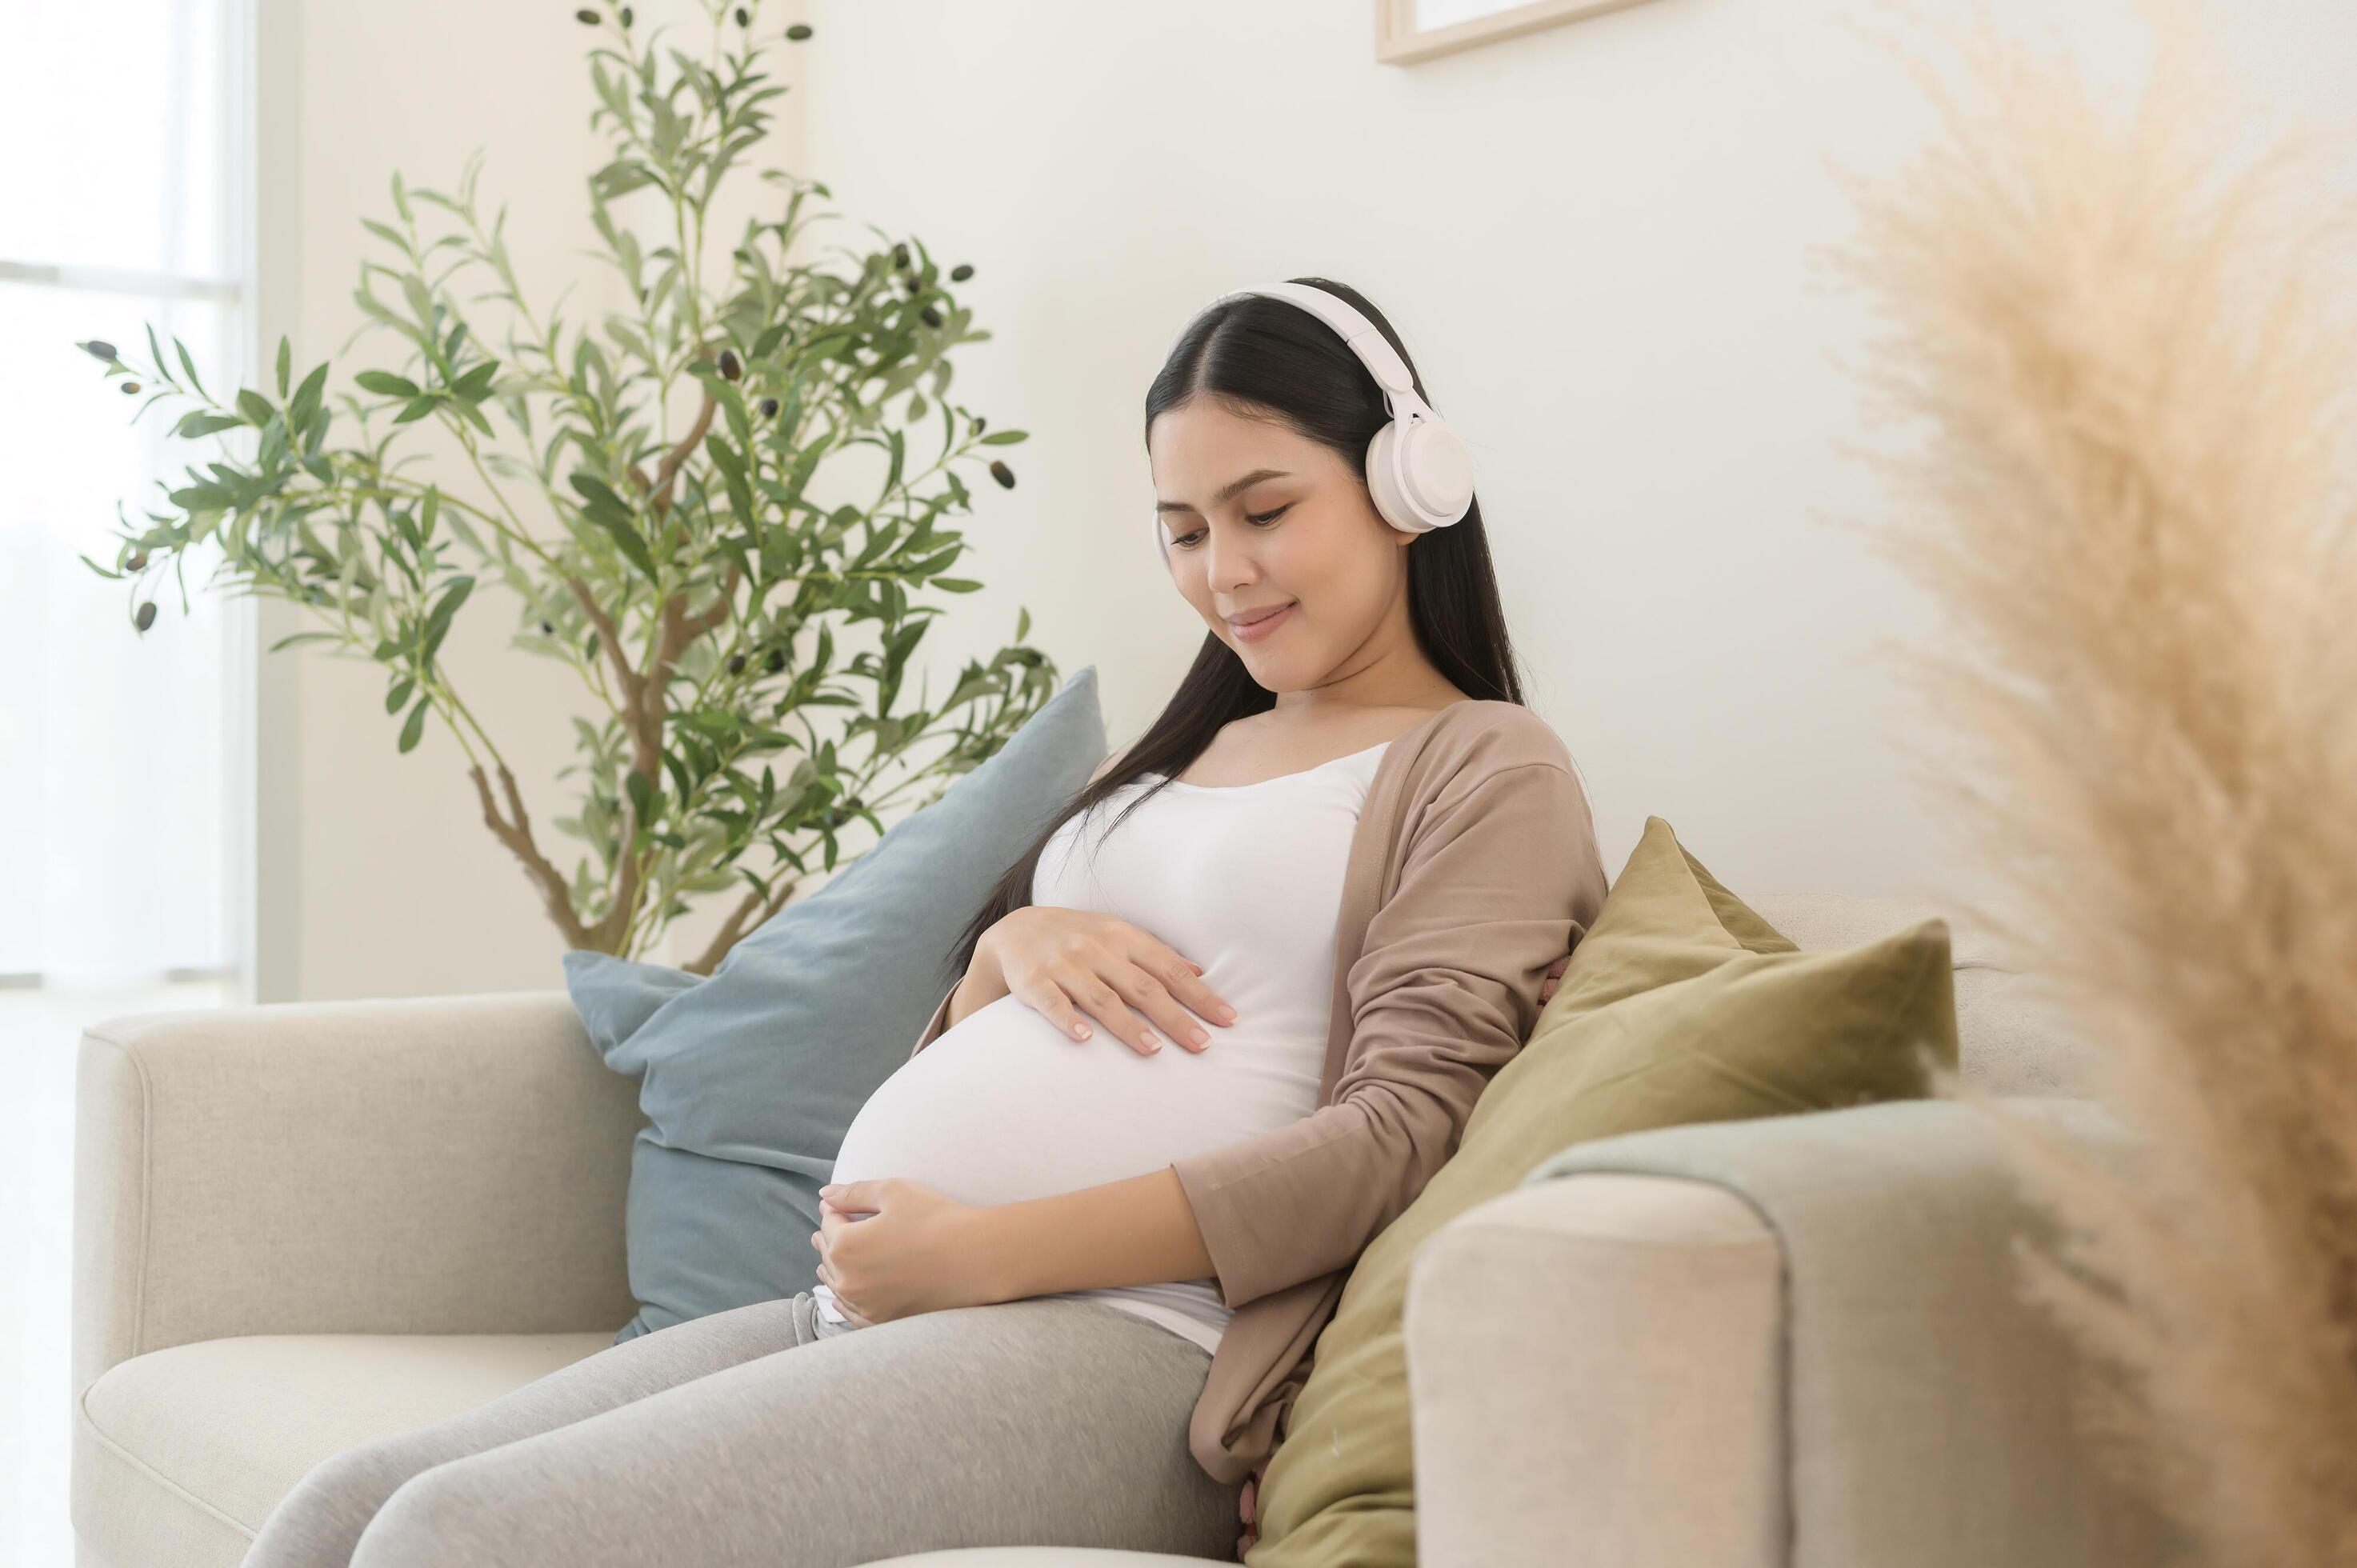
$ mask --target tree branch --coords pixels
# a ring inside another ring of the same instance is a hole
[[[699,412],[688,433],[663,455],[652,482],[635,463],[629,469],[631,478],[647,492],[650,510],[659,520],[672,503],[672,489],[679,468],[706,435],[716,410],[716,401],[707,390],[703,395]],[[699,360],[726,346],[725,340],[716,338],[700,343],[694,354]]]
[[[601,647],[622,688],[625,705],[635,704],[640,679],[629,664],[620,630],[612,618],[597,601],[586,583],[578,576],[567,578],[568,585],[598,634]]]
[[[741,582],[741,570],[733,563],[714,603],[698,615],[687,618],[684,623],[684,633],[678,651],[682,651],[695,639],[726,621],[733,611],[734,596]]]
[[[670,673],[686,647],[732,615],[741,573],[733,564],[715,602],[694,617],[687,615],[683,596],[670,596],[660,606],[656,639],[645,671],[630,669],[618,623],[599,604],[582,578],[568,578],[568,585],[597,632],[623,692],[622,714],[633,741],[632,770],[659,790],[663,781],[662,762]],[[618,884],[609,909],[589,934],[604,950],[618,951],[635,919],[644,873],[636,845],[640,827],[635,809],[626,801],[624,840]],[[659,520],[668,509],[678,471],[708,433],[718,404],[707,390],[692,428],[662,456],[647,499],[650,511]],[[630,476],[643,486],[647,477],[633,465]],[[699,347],[700,355],[719,345],[708,343]]]
[[[782,908],[798,882],[789,882],[779,886],[766,900],[758,889],[751,890],[733,911],[701,955],[685,967],[689,972],[708,976],[751,926],[766,920]]]
[[[468,769],[478,789],[486,826],[517,856],[542,894],[548,911],[573,949],[592,947],[591,933],[576,914],[565,879],[536,844],[514,779],[504,764],[499,767],[500,779],[513,817],[512,823],[501,816],[484,769],[479,762]]]
[[[704,395],[697,417],[683,439],[667,452],[659,464],[654,488],[648,499],[650,509],[659,520],[665,513],[672,501],[672,490],[679,468],[706,435],[716,410],[716,401],[707,391]]]

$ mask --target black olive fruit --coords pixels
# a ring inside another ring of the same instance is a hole
[[[731,655],[726,663],[726,671],[732,676],[741,674],[746,667],[746,658],[740,653]]]
[[[993,460],[989,467],[989,470],[993,478],[1003,487],[1010,489],[1015,487],[1016,480],[1012,469],[1002,460]]]
[[[774,418],[779,414],[780,404],[776,397],[763,397],[757,405],[759,413],[765,418]]]
[[[137,629],[143,632],[151,627],[156,618],[156,608],[153,600],[140,605],[135,617],[135,624]]]
[[[585,25],[596,26],[600,20],[598,13],[592,8],[583,7],[575,12],[576,19]]]
[[[906,269],[909,264],[909,253],[906,242],[895,243],[892,252],[893,265],[899,269]]]
[[[114,345],[104,340],[93,339],[81,345],[85,350],[102,361],[113,362],[117,360],[117,351]]]
[[[961,263],[952,269],[950,275],[953,282],[965,282],[974,274],[974,269],[970,263]]]
[[[619,11],[619,21],[622,27],[628,29],[633,23],[633,12],[630,7],[625,6]]]
[[[765,667],[770,673],[775,674],[782,671],[785,667],[786,660],[783,650],[773,649],[767,657]]]
[[[986,420],[985,416],[977,414],[973,416],[973,434],[979,435],[985,429]]]
[[[129,570],[136,572],[144,570],[149,559],[148,553],[144,549],[133,554],[126,564]]]
[[[795,24],[787,28],[784,36],[787,39],[797,42],[805,40],[813,36],[813,29],[808,24]]]
[[[735,20],[739,27],[749,27],[750,21],[749,12],[744,7],[740,6],[736,8],[733,14]]]
[[[141,389],[141,384],[135,381],[128,381],[121,384],[121,391],[126,394],[136,394]]]
[[[554,636],[554,628],[552,622],[542,620],[539,624],[539,629],[544,636]]]
[[[920,311],[920,317],[928,327],[937,328],[942,326],[943,319],[937,308],[928,305]]]
[[[742,379],[742,364],[733,349],[724,349],[718,357],[718,368],[725,380],[734,382]]]

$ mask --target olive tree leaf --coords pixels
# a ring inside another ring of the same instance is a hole
[[[423,636],[423,656],[430,660],[438,649],[458,607],[464,603],[474,585],[475,578],[461,575],[451,582],[436,601],[425,622]]]
[[[431,698],[421,698],[411,710],[399,736],[396,750],[404,755],[416,746],[422,735],[425,714],[430,705]]]

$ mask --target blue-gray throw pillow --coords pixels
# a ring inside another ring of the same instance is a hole
[[[613,1343],[718,1311],[787,1296],[815,1284],[818,1199],[852,1117],[904,1060],[946,987],[945,959],[985,896],[1105,756],[1106,740],[1093,665],[1079,671],[990,758],[952,784],[937,802],[897,824],[811,897],[790,905],[739,941],[709,977],[582,950],[564,955],[565,985],[593,1042],[611,1069],[640,1079],[640,1103],[651,1122],[636,1135],[626,1216],[628,1273],[640,1309]]]

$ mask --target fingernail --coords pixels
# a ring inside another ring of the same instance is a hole
[[[1148,1030],[1141,1035],[1141,1043],[1149,1048],[1158,1048],[1157,1036]]]
[[[1074,1026],[1074,1033],[1076,1037],[1084,1039],[1090,1037],[1092,1032],[1088,1025],[1082,1024]]]
[[[1208,1036],[1205,1031],[1198,1028],[1189,1030],[1189,1038],[1199,1047],[1208,1041]]]
[[[1236,1010],[1232,1006],[1223,1004],[1218,1009],[1219,1015],[1223,1021],[1232,1021],[1237,1016]]]

